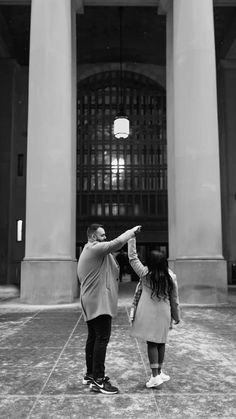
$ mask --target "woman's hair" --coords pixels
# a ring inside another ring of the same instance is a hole
[[[169,296],[173,288],[173,284],[168,269],[168,263],[166,258],[163,253],[155,250],[151,252],[149,257],[147,261],[147,265],[149,270],[149,274],[150,286],[152,291],[151,298],[155,295],[158,299],[162,299],[166,300]]]

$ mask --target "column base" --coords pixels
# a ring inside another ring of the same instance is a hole
[[[76,268],[77,268],[77,260],[45,260],[27,259],[22,261],[21,266],[21,290],[20,295],[21,301],[28,304],[43,305],[66,303],[71,303],[78,295],[78,284]]]
[[[227,303],[227,265],[225,260],[221,259],[177,259],[173,261],[170,261],[169,266],[174,271],[177,276],[178,285],[179,291],[180,303],[185,304],[220,304]]]

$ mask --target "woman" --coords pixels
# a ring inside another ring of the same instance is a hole
[[[155,251],[152,252],[146,267],[142,264],[137,255],[136,246],[136,238],[128,240],[128,255],[131,266],[140,278],[139,284],[137,285],[130,314],[130,320],[132,325],[131,332],[131,336],[145,340],[147,343],[147,351],[152,374],[149,380],[146,384],[147,388],[156,387],[171,378],[162,372],[162,365],[164,360],[165,350],[165,346],[171,322],[174,318],[176,325],[180,320],[180,315],[178,293],[178,288],[175,274],[169,269],[167,260],[161,252]]]

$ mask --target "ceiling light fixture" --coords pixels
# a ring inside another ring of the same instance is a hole
[[[121,7],[119,8],[120,36],[120,60],[119,83],[119,89],[118,93],[119,103],[119,111],[116,116],[114,122],[114,134],[115,138],[119,139],[123,138],[124,139],[128,138],[129,134],[129,127],[130,125],[129,120],[125,113],[124,108],[124,97],[123,74],[123,58],[122,54],[123,50],[122,25],[123,21],[123,8]]]

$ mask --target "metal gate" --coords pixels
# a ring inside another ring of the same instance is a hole
[[[120,78],[118,70],[96,74],[82,81],[78,86],[78,130],[77,165],[77,243],[85,240],[84,232],[87,224],[94,222],[106,223],[114,233],[124,230],[126,223],[129,229],[131,219],[133,224],[140,221],[146,224],[146,229],[149,233],[149,241],[157,241],[158,231],[167,241],[167,163],[166,140],[166,101],[165,90],[152,80],[142,75],[131,72],[124,72],[122,79],[123,88],[124,105],[131,124],[131,134],[127,140],[115,140],[113,133],[113,122],[117,112]]]

